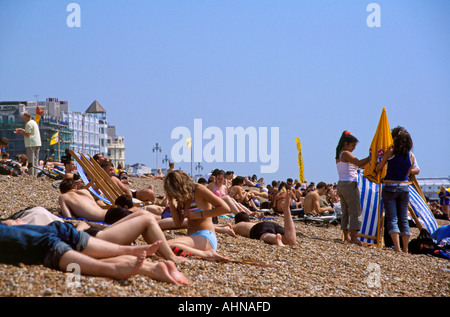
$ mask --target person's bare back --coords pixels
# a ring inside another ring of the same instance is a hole
[[[94,221],[104,221],[106,210],[102,209],[95,201],[87,189],[80,189],[78,190],[72,190],[66,193],[60,195],[59,200],[62,215],[66,217],[85,218]]]
[[[319,214],[320,212],[319,198],[319,194],[315,191],[310,191],[306,196],[304,200],[304,213],[305,215],[310,213]]]

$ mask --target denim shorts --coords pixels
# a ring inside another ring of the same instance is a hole
[[[401,235],[410,235],[410,230],[408,222],[409,189],[408,184],[383,184],[382,194],[383,204],[386,214],[386,222],[387,230],[389,234],[394,233],[398,233]]]
[[[37,225],[22,225],[8,226],[0,223],[0,254],[0,263],[15,264],[22,263],[31,265],[40,264],[53,269],[59,269],[59,263],[61,258],[67,251],[72,250],[82,251],[87,245],[89,237],[87,233],[76,230],[71,224],[57,221],[45,226]]]

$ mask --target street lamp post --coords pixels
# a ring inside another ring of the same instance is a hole
[[[163,165],[165,162],[166,166],[166,170],[167,168],[167,164],[170,160],[168,158],[167,154],[166,154],[164,159],[162,161]]]
[[[195,168],[197,171],[198,169],[198,173],[200,173],[201,170],[203,170],[203,167],[200,163],[199,161]],[[201,175],[202,174],[197,174],[197,175]]]
[[[160,153],[162,149],[161,148],[158,144],[157,142],[154,148],[153,146],[153,152],[157,153],[156,154],[156,170],[158,167],[157,168],[158,164],[157,166],[158,163],[158,150]]]

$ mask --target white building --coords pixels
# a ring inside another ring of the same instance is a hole
[[[69,122],[69,129],[73,129],[73,138],[72,143],[69,147],[75,152],[79,152],[91,155],[92,156],[100,152],[100,148],[99,121],[97,117],[89,114],[77,112],[62,112],[63,120]]]
[[[73,129],[74,133],[73,138],[73,142],[70,147],[75,152],[79,152],[91,155],[92,156],[99,153],[106,157],[108,153],[107,142],[107,129],[106,112],[102,106],[95,100],[88,108],[85,113],[65,111],[60,113],[65,121],[68,121],[70,129]]]
[[[446,177],[442,177],[438,178],[417,178],[418,184],[425,196],[431,200],[436,200],[440,197],[437,196],[441,186],[445,186],[443,187],[448,188],[450,187],[450,177],[444,178]]]
[[[125,142],[124,137],[116,135],[116,131],[115,126],[108,126],[108,137],[107,141],[108,151],[108,155],[107,155],[112,162],[116,168],[120,163],[124,169],[125,165]]]
[[[107,144],[108,136],[108,123],[106,117],[106,111],[95,99],[85,112],[98,118],[99,130],[99,151],[103,156],[107,156],[108,150],[108,142]]]
[[[140,163],[135,163],[135,164],[128,166],[127,165],[127,170],[130,176],[140,176],[146,174],[150,174],[152,173],[152,169],[144,164]]]

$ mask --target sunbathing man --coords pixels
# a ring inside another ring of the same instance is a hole
[[[325,195],[327,191],[327,187],[326,183],[323,182],[319,182],[316,187],[316,189],[309,192],[306,196],[304,200],[304,214],[306,215],[310,214],[319,215],[323,214],[328,211],[333,211],[333,207],[329,206],[320,207],[320,196]]]
[[[289,190],[286,191],[286,199],[283,201],[282,208],[284,216],[284,227],[283,227],[277,223],[269,221],[263,221],[255,223],[250,221],[248,214],[241,212],[235,215],[235,225],[216,226],[216,231],[222,233],[226,233],[234,236],[234,234],[240,235],[252,239],[262,240],[267,243],[281,246],[284,245],[296,245],[296,235],[294,223],[290,211],[291,200],[294,194]]]
[[[112,163],[108,161],[104,161],[101,166],[110,177],[113,182],[117,184],[119,188],[121,188],[124,193],[142,201],[151,202],[155,202],[155,197],[152,184],[148,188],[137,190],[130,190],[120,179],[115,176],[115,169]]]

